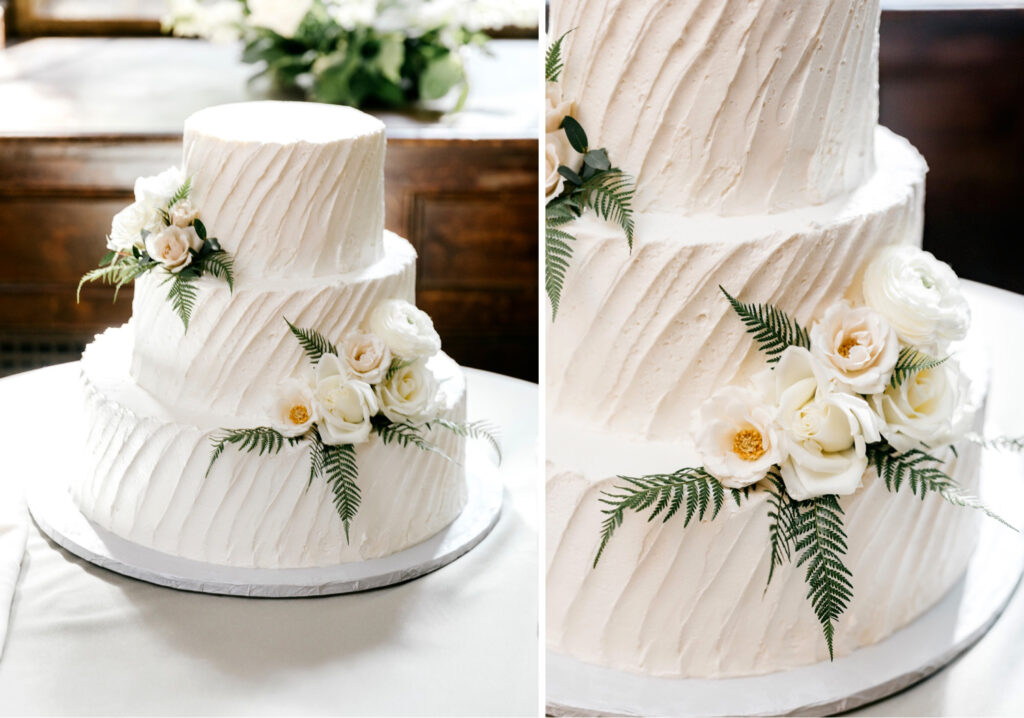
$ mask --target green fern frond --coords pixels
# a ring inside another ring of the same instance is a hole
[[[206,473],[207,477],[214,465],[228,445],[235,445],[239,451],[250,453],[256,452],[260,455],[279,453],[283,445],[285,438],[278,430],[270,427],[259,427],[255,428],[231,430],[222,430],[211,437],[211,442],[214,447]]]
[[[912,449],[901,453],[884,440],[867,446],[867,458],[890,492],[897,493],[903,485],[908,485],[912,493],[922,499],[929,493],[935,493],[951,504],[979,510],[1012,529],[1018,530],[991,510],[976,497],[963,491],[959,484],[941,469],[942,460],[917,449]]]
[[[937,367],[944,363],[949,357],[937,359],[910,347],[905,347],[901,349],[891,377],[890,383],[893,388],[897,388],[910,376],[919,372]]]
[[[630,250],[632,251],[635,227],[632,205],[635,189],[632,177],[616,168],[612,168],[594,175],[585,181],[579,190],[582,205],[593,209],[601,218],[618,224],[625,233]]]
[[[796,523],[797,536],[794,547],[798,554],[797,565],[806,567],[805,580],[809,588],[807,596],[822,627],[831,659],[834,659],[834,637],[835,623],[845,610],[853,595],[852,574],[842,561],[847,549],[847,542],[843,519],[843,511],[835,495],[827,495],[799,502]]]
[[[808,332],[786,314],[774,306],[765,304],[741,303],[726,291],[723,287],[719,287],[743,322],[748,332],[754,335],[754,340],[758,343],[760,350],[766,354],[768,363],[773,364],[778,361],[783,351],[791,345],[810,349],[810,341]]]
[[[188,177],[180,187],[175,192],[170,199],[167,206],[168,209],[174,206],[178,202],[185,199],[190,195],[192,187],[192,178]]]
[[[220,250],[209,253],[200,259],[198,268],[201,273],[207,273],[219,279],[224,279],[229,287],[229,290],[233,292],[233,284],[234,278],[233,269],[233,259],[225,250]]]
[[[327,339],[315,330],[311,329],[298,328],[285,318],[287,325],[313,364],[316,364],[324,354],[338,354],[337,348]]]
[[[396,374],[403,369],[408,367],[415,363],[416,360],[404,360],[397,358],[393,358],[391,363],[386,372],[382,383],[387,383],[391,381]]]
[[[798,504],[789,496],[777,467],[773,467],[766,478],[768,486],[770,565],[765,591],[770,585],[774,574],[774,570],[790,560],[795,549],[799,516]]]
[[[483,439],[488,443],[496,454],[500,466],[503,458],[500,444],[497,437],[497,428],[485,421],[478,421],[459,423],[440,418],[428,422],[424,426],[429,429],[434,425],[444,428],[459,436],[475,439]]]
[[[170,274],[167,280],[171,285],[166,299],[171,303],[172,308],[182,321],[187,332],[190,320],[198,295],[198,291],[194,284],[192,279],[181,274]]]
[[[324,460],[324,474],[333,495],[333,502],[337,512],[343,523],[346,536],[346,542],[350,542],[350,524],[357,514],[361,501],[361,494],[357,483],[358,471],[355,446],[349,444],[336,446],[322,445]]]
[[[310,471],[309,480],[307,484],[307,489],[311,486],[314,480],[319,478],[324,475],[327,459],[326,445],[323,442],[317,426],[314,424],[311,430],[310,447]]]
[[[120,261],[115,261],[109,264],[87,272],[81,279],[76,292],[76,302],[80,300],[81,287],[86,283],[96,281],[115,287],[114,299],[115,303],[120,289],[151,269],[156,264],[144,264],[132,258],[125,258]]]
[[[565,38],[573,30],[569,30],[560,37],[547,49],[545,59],[545,77],[547,82],[557,82],[564,67],[564,61],[562,55],[562,45]]]
[[[625,511],[629,510],[639,513],[651,510],[648,521],[652,521],[660,515],[665,523],[682,509],[684,513],[684,528],[695,517],[702,521],[707,515],[711,520],[718,516],[724,502],[725,490],[721,483],[702,468],[684,468],[673,473],[635,477],[618,476],[627,484],[615,487],[614,492],[603,492],[600,502],[610,507],[602,510],[606,517],[602,525],[601,541],[593,563],[595,568],[615,530],[623,523]],[[732,490],[733,497],[739,504],[743,492]]]
[[[435,453],[447,459],[452,460],[442,450],[423,436],[422,432],[427,425],[416,426],[407,422],[393,422],[385,424],[378,424],[373,427],[384,445],[396,444],[404,448],[412,446],[428,452]]]
[[[561,228],[576,219],[578,211],[569,200],[555,200],[547,205],[545,212],[546,235],[545,240],[545,289],[552,306],[552,320],[557,316],[565,279],[573,253],[571,242],[575,241],[575,237]]]
[[[970,433],[964,438],[986,449],[999,450],[1014,452],[1024,452],[1024,436],[1015,437],[1009,436],[1003,436],[986,439],[980,435],[975,433]]]

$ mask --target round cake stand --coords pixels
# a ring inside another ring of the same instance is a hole
[[[466,554],[484,539],[498,521],[503,499],[503,487],[487,458],[481,452],[467,451],[468,500],[465,508],[453,522],[434,536],[403,551],[381,558],[326,567],[291,569],[257,569],[216,565],[169,555],[120,538],[86,519],[71,500],[66,475],[44,476],[34,480],[26,498],[32,517],[41,530],[64,549],[96,565],[123,575],[171,588],[198,592],[239,596],[277,598],[322,596],[369,590],[407,581],[436,570]]]
[[[1024,570],[1024,538],[987,517],[983,521],[978,546],[965,574],[935,606],[887,639],[834,660],[767,675],[721,679],[685,679],[652,677],[590,664],[549,650],[547,654],[547,713],[557,716],[610,715],[715,716],[823,715],[846,711],[891,695],[933,674],[976,643],[996,621],[1014,593]],[[1024,505],[1020,464],[1018,458],[987,452],[981,465],[982,497],[1016,526],[1022,527],[1021,512],[1009,513]]]

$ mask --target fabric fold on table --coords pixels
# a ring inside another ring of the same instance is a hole
[[[0,659],[2,659],[10,619],[11,605],[18,580],[25,551],[28,529],[28,514],[22,486],[8,477],[0,477]]]

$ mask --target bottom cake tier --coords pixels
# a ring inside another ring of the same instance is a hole
[[[739,506],[728,496],[718,517],[683,526],[683,516],[649,522],[644,514],[628,513],[595,568],[594,563],[605,518],[600,495],[622,483],[618,475],[637,476],[700,465],[694,446],[634,441],[604,433],[590,433],[549,418],[547,488],[547,638],[549,649],[591,663],[653,676],[710,679],[764,674],[829,660],[826,642],[807,596],[804,569],[793,560],[776,568],[769,586],[769,492],[758,485]],[[845,563],[852,572],[853,598],[835,626],[835,654],[839,656],[884,639],[938,602],[964,572],[976,545],[981,512],[949,504],[933,493],[920,500],[905,486],[894,495],[870,468],[858,492],[840,499],[848,541]],[[961,352],[961,364],[971,380],[971,394],[956,425],[979,432],[983,429],[987,371],[986,357]],[[962,440],[944,468],[968,493],[977,492],[980,446]]]
[[[309,447],[285,445],[278,454],[242,453],[230,446],[209,472],[212,436],[221,429],[266,425],[266,417],[230,417],[163,405],[134,382],[129,373],[133,331],[130,323],[99,335],[82,356],[81,373],[87,434],[83,439],[81,472],[70,480],[72,499],[87,518],[122,538],[173,555],[216,564],[261,568],[293,568],[326,566],[381,557],[403,550],[438,533],[458,516],[465,504],[464,439],[447,431],[426,435],[445,455],[393,444],[385,446],[375,437],[356,448],[361,506],[351,524],[348,541],[325,480],[310,482]],[[465,381],[457,363],[440,353],[427,364],[441,384],[441,417],[456,421],[465,419]]]

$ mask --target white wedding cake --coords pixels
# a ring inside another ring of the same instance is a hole
[[[584,166],[561,132],[566,114],[574,117],[615,166],[635,177],[633,245],[628,245],[621,228],[586,209],[564,230],[572,235],[571,259],[547,342],[547,639],[550,649],[586,662],[655,676],[709,678],[757,675],[828,660],[885,638],[935,604],[963,573],[974,548],[981,513],[946,501],[909,480],[889,487],[872,462],[900,455],[907,477],[945,482],[966,496],[977,490],[978,447],[961,440],[982,425],[986,374],[954,342],[965,335],[969,314],[951,270],[921,250],[925,161],[906,140],[877,125],[879,0],[721,3],[702,0],[554,0],[551,9],[551,38],[561,38],[562,71],[548,90],[549,193]],[[741,304],[773,305],[810,332],[793,331],[785,354],[765,354],[750,332],[771,322],[731,305],[723,289]],[[806,528],[823,506],[845,526],[844,545],[826,546],[825,575],[812,590]],[[769,542],[780,504],[796,504],[789,535]],[[931,479],[912,472],[908,462],[926,452],[937,455]],[[919,363],[899,377],[897,368],[916,357],[950,355],[960,361]],[[842,572],[831,560],[845,564],[849,585],[821,586]],[[725,489],[722,495],[696,493],[698,485]],[[778,466],[778,485],[765,477]]]
[[[115,218],[108,244],[114,261],[139,268],[130,323],[99,335],[80,362],[88,433],[84,440],[85,464],[70,486],[74,501],[89,520],[120,537],[169,554],[224,565],[269,568],[324,566],[385,556],[425,540],[452,522],[465,505],[464,437],[427,421],[463,422],[466,386],[458,365],[443,353],[429,317],[413,307],[416,253],[408,241],[384,230],[385,127],[379,120],[350,108],[308,103],[258,102],[211,107],[193,115],[185,122],[183,167],[136,183],[136,202]],[[381,438],[384,426],[417,427],[428,451]],[[193,292],[184,315],[169,297],[184,267],[197,270],[183,288]],[[229,440],[212,456],[218,437],[260,426],[270,445]],[[313,329],[333,348],[308,356],[296,331]],[[233,260],[233,284],[203,260],[209,254]],[[347,464],[341,450],[352,449],[357,468]]]

